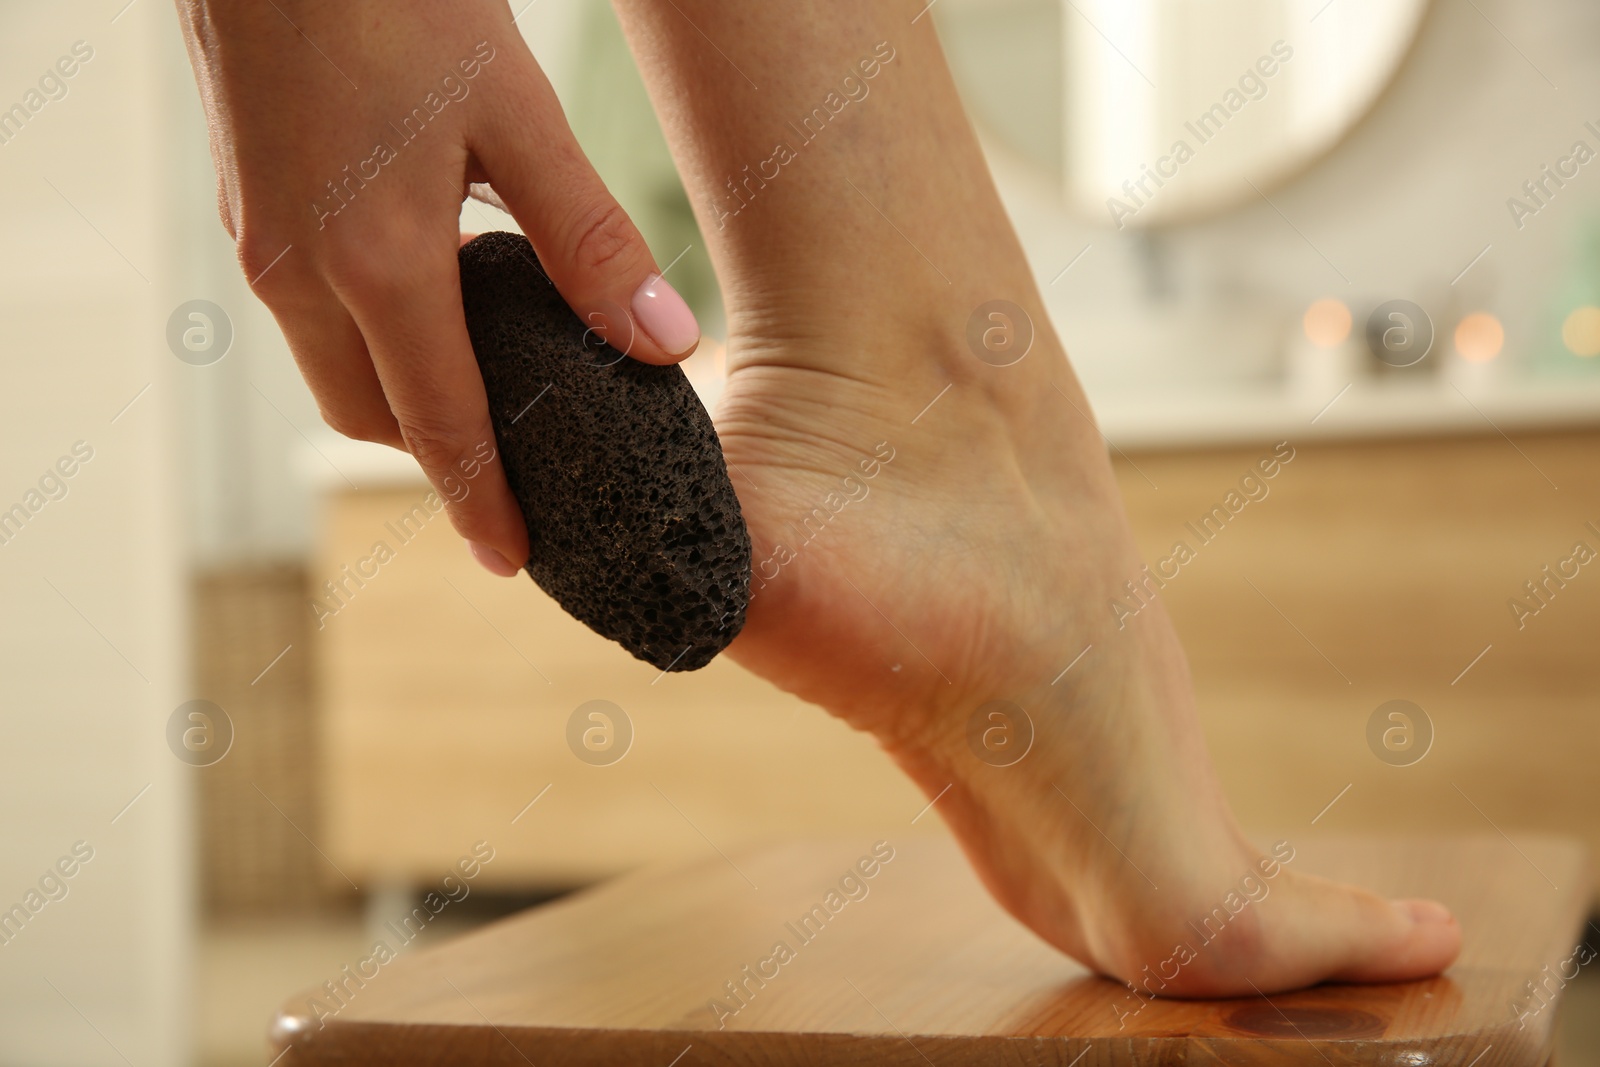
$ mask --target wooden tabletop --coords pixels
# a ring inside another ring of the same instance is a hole
[[[736,852],[668,870],[645,871],[505,920],[429,950],[401,948],[390,962],[357,961],[335,980],[343,989],[309,990],[284,1006],[270,1034],[280,1067],[461,1064],[820,1065],[996,1065],[1359,1064],[1539,1067],[1550,1058],[1561,970],[1572,973],[1588,894],[1588,862],[1580,846],[1559,839],[1497,837],[1450,840],[1309,840],[1297,843],[1296,869],[1348,879],[1392,896],[1433,896],[1452,906],[1464,926],[1462,959],[1442,978],[1390,986],[1327,986],[1272,997],[1202,1002],[1134,999],[1125,986],[1092,975],[1031,935],[989,900],[951,842],[939,839],[847,843],[794,843]],[[1530,999],[1528,986],[1547,965],[1551,1003]]]

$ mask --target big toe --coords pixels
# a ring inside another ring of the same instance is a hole
[[[1437,901],[1422,899],[1404,899],[1387,902],[1394,918],[1371,936],[1354,941],[1352,956],[1347,966],[1330,976],[1336,980],[1356,982],[1396,982],[1430,977],[1441,972],[1455,960],[1461,949],[1461,927],[1449,909]]]

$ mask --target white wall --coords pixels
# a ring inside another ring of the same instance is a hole
[[[271,316],[247,290],[219,220],[204,118],[169,0],[110,0],[57,6],[0,0],[0,109],[45,101],[25,95],[77,41],[93,55],[0,146],[0,226],[8,252],[0,266],[0,340],[5,356],[0,402],[0,511],[23,504],[43,474],[81,440],[93,456],[65,482],[66,496],[43,504],[0,549],[0,899],[0,912],[23,903],[50,867],[81,841],[94,855],[0,950],[0,1065],[184,1064],[193,1025],[187,973],[194,932],[192,792],[200,770],[181,764],[165,745],[166,720],[189,691],[184,585],[193,566],[299,555],[308,543],[312,502],[295,464],[322,422]],[[171,310],[193,298],[221,306],[235,334],[227,356],[210,366],[190,366],[169,352],[165,335]],[[572,73],[573,4],[532,4],[520,21],[559,87]]]
[[[184,1064],[190,780],[162,741],[167,714],[186,697],[181,646],[180,541],[172,435],[185,367],[164,350],[163,328],[175,295],[170,264],[177,250],[163,221],[168,157],[159,61],[174,18],[169,5],[143,0],[112,22],[123,0],[69,5],[8,3],[0,8],[0,108],[17,103],[76,41],[86,41],[94,56],[0,150],[0,224],[8,253],[0,264],[0,338],[5,354],[0,404],[0,509],[28,502],[42,475],[82,440],[94,455],[0,549],[0,827],[0,910],[22,903],[48,869],[82,840],[94,856],[66,882],[67,896],[44,905],[0,951],[0,1064]]]

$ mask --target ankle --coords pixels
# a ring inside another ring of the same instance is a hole
[[[818,262],[744,263],[735,273],[740,280],[725,291],[730,336],[742,343],[767,341],[787,347],[826,346],[852,362],[917,364],[944,371],[946,379],[976,380],[997,369],[1009,370],[1065,356],[1026,264],[1008,270],[976,262],[934,267],[900,243],[907,256],[887,255],[880,244],[853,257],[839,249],[817,249]],[[901,242],[886,226],[889,241]]]

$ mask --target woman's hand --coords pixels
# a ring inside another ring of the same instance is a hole
[[[601,182],[567,127],[559,102],[521,37],[504,0],[339,0],[178,0],[180,19],[208,118],[221,215],[250,285],[275,316],[328,425],[345,435],[405,449],[417,459],[480,563],[497,574],[514,575],[529,553],[525,525],[502,472],[482,382],[464,324],[457,268],[459,208],[472,183],[489,183],[532,242],[554,284],[603,338],[646,363],[674,363],[692,352],[700,336],[692,311],[663,279],[638,231]]]

